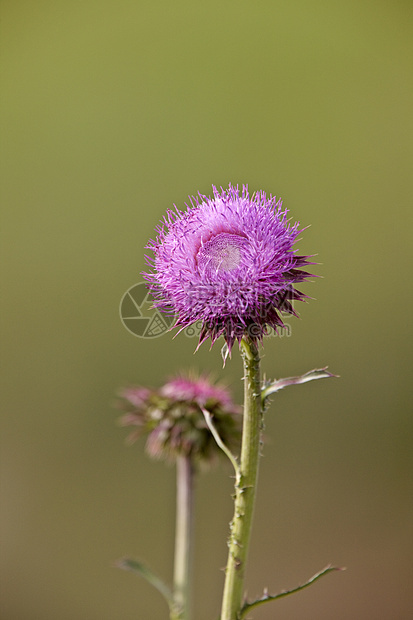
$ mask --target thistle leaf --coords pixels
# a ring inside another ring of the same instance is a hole
[[[212,421],[212,417],[210,412],[206,409],[201,407],[203,413],[208,427],[216,442],[219,447],[225,454],[231,462],[234,468],[237,482],[239,481],[240,477],[240,469],[236,458],[225,444],[219,434]]]
[[[260,605],[289,595],[299,591],[311,585],[323,576],[333,571],[341,571],[346,569],[329,565],[319,572],[314,575],[306,582],[292,589],[283,591],[274,595],[269,595],[266,589],[262,597],[251,602],[246,601],[240,611],[239,620],[243,620],[252,609]]]
[[[149,568],[139,561],[127,558],[122,558],[115,563],[116,567],[125,570],[135,573],[142,577],[154,587],[157,589],[167,602],[170,608],[172,608],[174,604],[172,592],[166,584],[149,569]]]
[[[263,403],[271,395],[287,386],[291,385],[302,384],[316,379],[336,377],[338,376],[327,371],[327,367],[324,368],[312,370],[300,376],[291,377],[265,382],[262,387],[261,392],[261,396]]]

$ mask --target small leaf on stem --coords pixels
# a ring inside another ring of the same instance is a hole
[[[160,592],[167,602],[170,608],[174,605],[172,593],[168,586],[147,567],[139,561],[127,558],[122,558],[116,562],[115,567],[132,572],[139,575],[145,579]]]
[[[324,368],[312,370],[300,376],[289,377],[277,380],[269,381],[262,385],[261,396],[263,403],[272,394],[282,389],[287,386],[305,383],[316,379],[338,377],[338,375],[335,375],[327,371],[327,367]]]
[[[239,620],[243,620],[250,611],[252,609],[260,605],[289,595],[299,591],[311,585],[323,576],[333,571],[341,571],[346,569],[329,565],[319,572],[314,575],[306,582],[292,589],[283,591],[274,595],[269,595],[266,588],[263,595],[261,598],[251,602],[245,602],[242,608],[239,616]]]
[[[236,458],[225,444],[219,434],[212,421],[212,417],[209,411],[205,408],[201,408],[205,418],[207,425],[217,444],[225,454],[231,462],[234,468],[236,476],[236,480],[238,481],[240,476],[240,472],[238,463]]]

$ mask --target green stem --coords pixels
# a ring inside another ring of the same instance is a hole
[[[193,537],[193,511],[194,469],[190,457],[180,456],[177,460],[177,492],[176,515],[175,553],[174,564],[174,579],[173,596],[174,604],[170,616],[171,620],[190,620],[190,601],[191,584]]]
[[[239,480],[236,481],[234,515],[231,525],[228,556],[221,616],[220,620],[238,620],[243,605],[244,583],[247,557],[251,531],[259,463],[260,437],[262,418],[260,375],[259,355],[256,344],[245,337],[241,342],[241,350],[244,366],[244,409],[242,443],[239,470]]]

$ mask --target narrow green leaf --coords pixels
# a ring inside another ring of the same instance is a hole
[[[210,413],[207,409],[200,407],[203,413],[208,427],[216,442],[219,447],[225,454],[231,462],[234,468],[237,482],[238,482],[240,475],[240,471],[238,463],[236,458],[225,444],[219,434],[212,421],[212,417]]]
[[[325,575],[333,571],[341,571],[346,569],[329,565],[325,568],[311,577],[308,581],[290,590],[286,590],[274,595],[269,595],[266,591],[261,598],[251,602],[245,602],[242,608],[239,616],[239,620],[243,620],[252,609],[260,605],[289,595],[299,591],[311,585],[316,581]]]
[[[300,376],[290,377],[282,379],[265,382],[262,387],[261,392],[262,401],[264,402],[270,395],[282,389],[287,386],[292,385],[302,384],[316,379],[337,377],[339,375],[335,375],[327,371],[327,367],[324,368],[312,370]]]
[[[135,573],[142,577],[160,592],[167,602],[170,608],[172,608],[174,603],[172,593],[168,586],[147,567],[141,562],[127,558],[122,558],[116,562],[116,567]]]

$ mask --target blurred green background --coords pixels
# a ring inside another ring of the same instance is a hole
[[[291,319],[292,337],[265,341],[262,370],[270,377],[288,376],[326,365],[342,378],[287,389],[277,396],[267,417],[265,448],[247,582],[249,596],[295,586],[330,562],[348,567],[295,596],[256,610],[254,619],[406,620],[412,611],[412,421],[410,400],[411,297],[407,265],[411,255],[412,138],[411,119],[412,3],[408,0],[182,2],[3,0],[1,6],[2,134],[3,272],[2,557],[3,585],[1,620],[102,620],[167,618],[165,602],[143,580],[113,568],[114,561],[125,554],[143,559],[168,581],[171,577],[174,523],[174,469],[147,460],[141,443],[127,448],[112,404],[119,387],[132,383],[157,386],[174,370],[191,367],[215,371],[229,383],[238,401],[242,400],[241,367],[238,352],[222,371],[219,344],[210,352],[205,344],[194,357],[195,339],[167,335],[145,340],[131,336],[120,323],[118,308],[123,293],[142,278],[144,246],[162,215],[175,202],[181,209],[189,194],[211,193],[211,185],[245,184],[282,197],[293,218],[308,226],[298,247],[303,253],[318,253],[320,278],[303,289],[317,300],[300,306],[301,320]],[[232,513],[230,468],[224,464],[199,479],[196,510],[195,619],[206,620],[219,616],[229,519]]]

